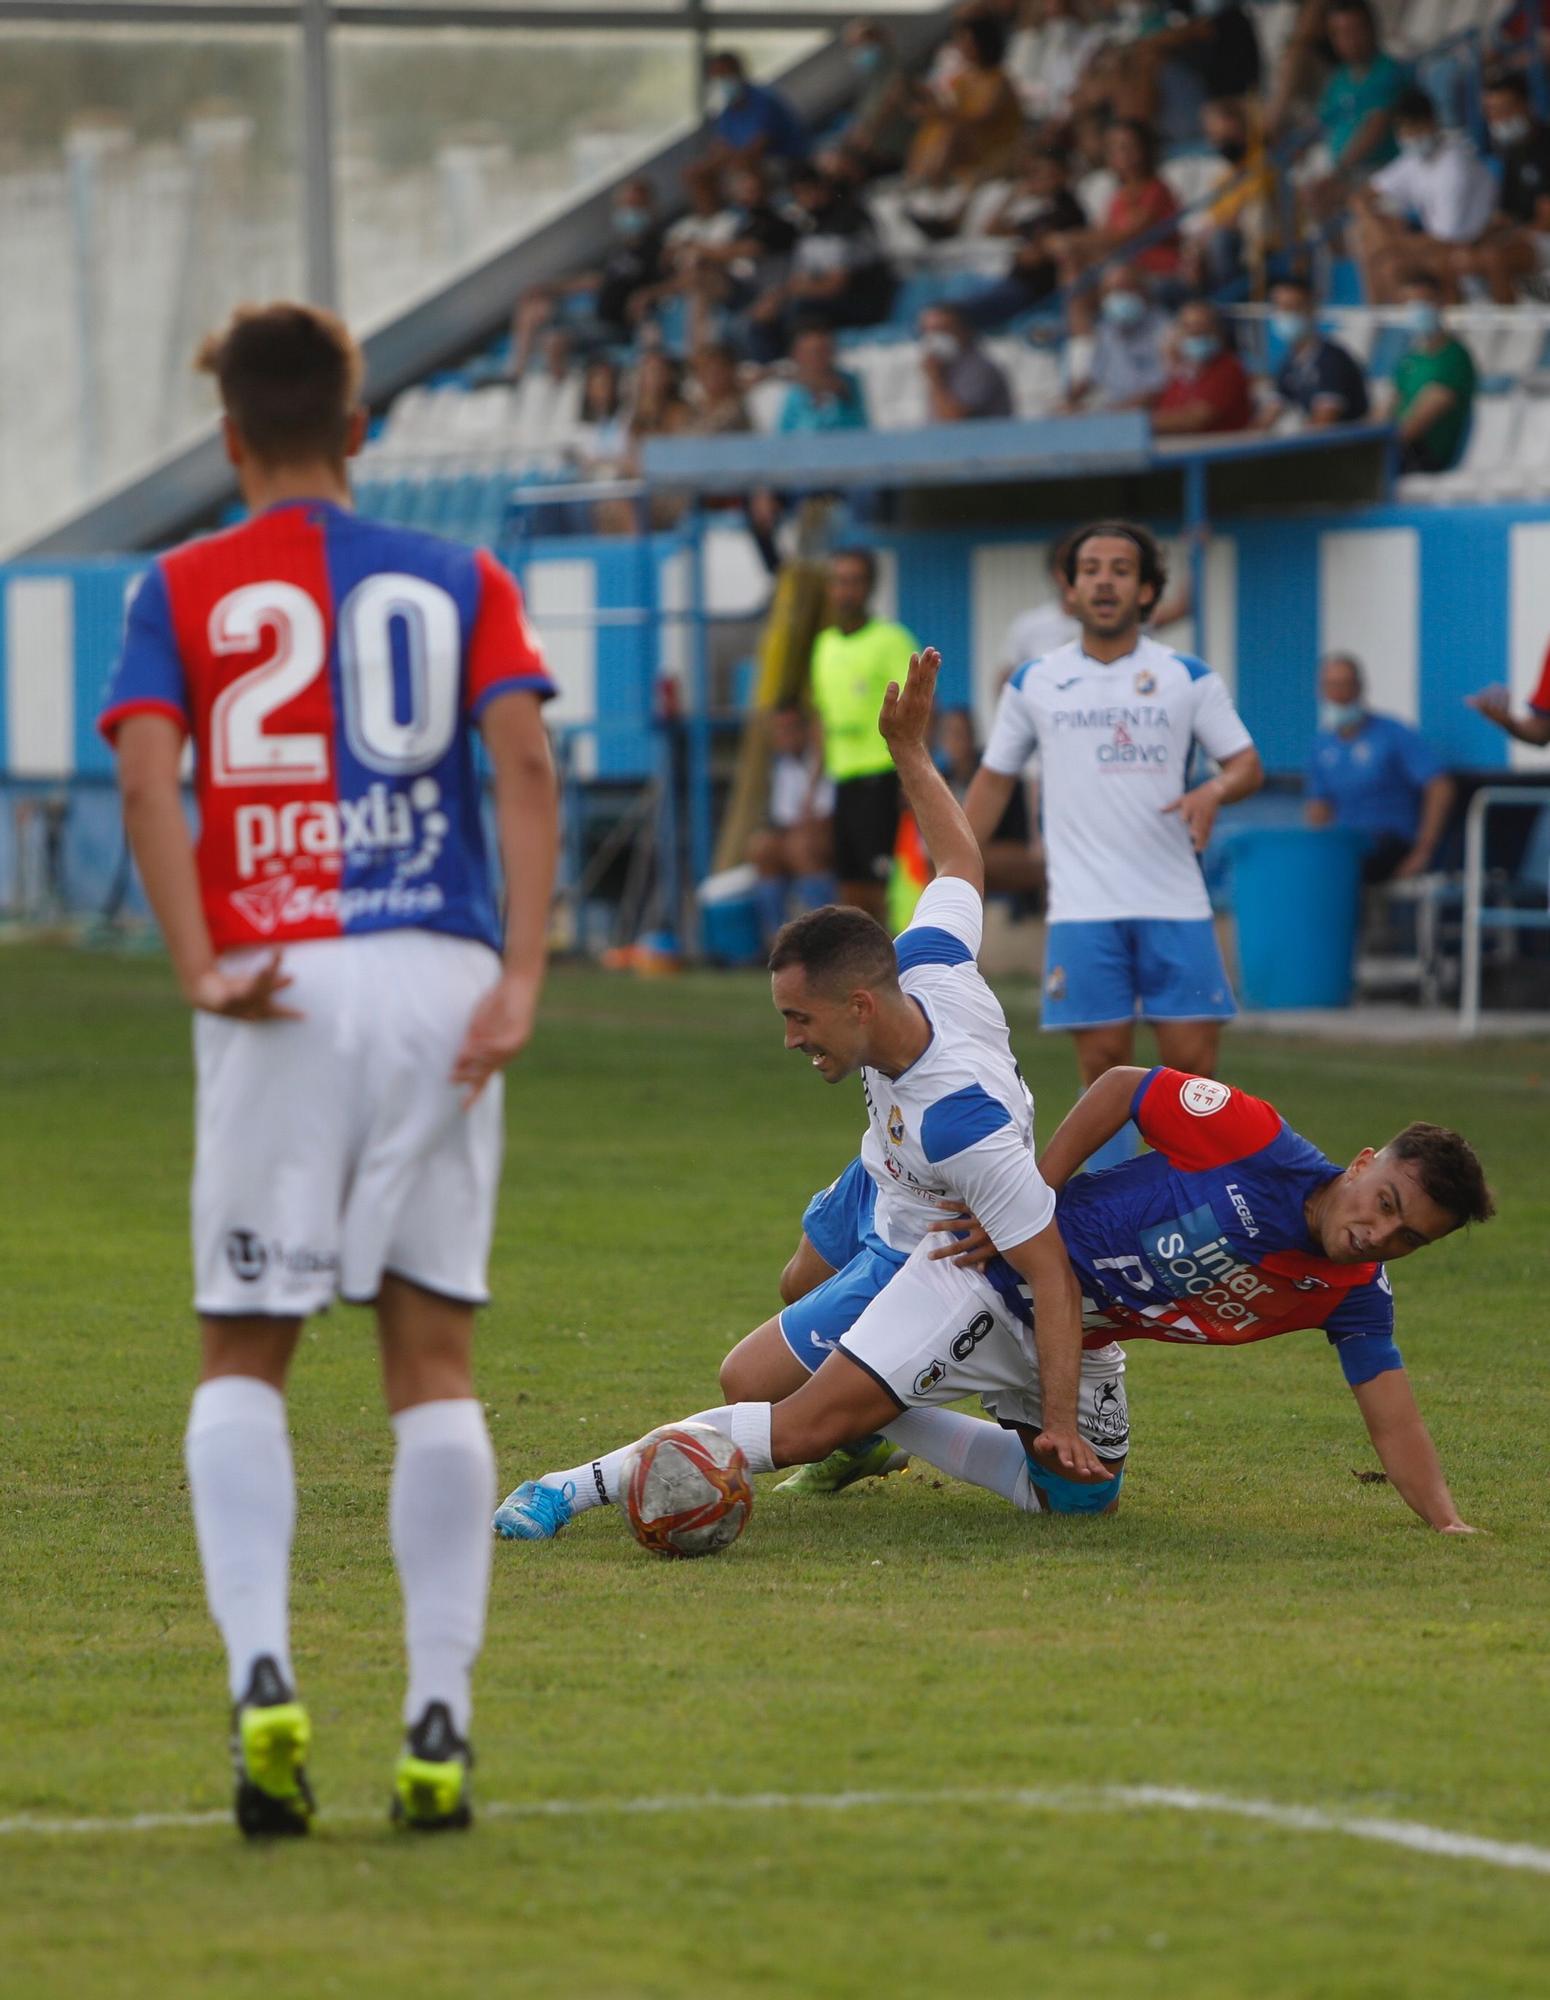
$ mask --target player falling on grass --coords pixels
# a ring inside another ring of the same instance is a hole
[[[1297,1330],[1321,1328],[1332,1343],[1388,1479],[1416,1514],[1440,1532],[1470,1532],[1460,1518],[1395,1345],[1393,1296],[1384,1266],[1492,1214],[1495,1208],[1478,1159],[1461,1135],[1430,1124],[1411,1124],[1381,1149],[1365,1148],[1342,1170],[1292,1129],[1272,1106],[1222,1082],[1169,1069],[1113,1068],[1088,1090],[1042,1151],[1040,1170],[1057,1195],[1056,1223],[1082,1288],[1086,1347],[1108,1356],[1114,1344],[1141,1337],[1195,1346],[1236,1346]],[[860,1159],[808,1205],[800,1247],[783,1273],[786,1381],[816,1364],[800,1330],[824,1319],[824,1294],[842,1287],[854,1260],[875,1256],[870,1178]],[[956,1299],[959,1321],[992,1320],[976,1355],[1016,1354],[1034,1306],[981,1229],[948,1223],[958,1242],[914,1253],[903,1273]],[[926,1409],[885,1431],[938,1468],[1027,1504],[1025,1469],[1020,1441],[958,1414]],[[806,1492],[833,1492],[880,1467],[863,1452],[841,1449],[788,1484]],[[1103,1173],[1079,1173],[1081,1162],[1129,1124],[1154,1150]],[[788,1393],[772,1343],[763,1359],[772,1393]],[[1114,1426],[1126,1418],[1122,1390],[1108,1405]]]
[[[1078,1289],[1052,1220],[1055,1203],[1033,1159],[1033,1106],[1011,1053],[1005,1016],[974,962],[982,927],[982,868],[978,845],[926,747],[939,656],[930,649],[912,659],[903,691],[891,685],[878,722],[937,874],[898,944],[865,912],[829,907],[795,920],[780,932],[771,956],[773,997],[785,1023],[785,1041],[831,1084],[860,1069],[870,1119],[863,1157],[878,1183],[879,1254],[851,1273],[825,1351],[798,1368],[773,1321],[742,1343],[735,1402],[698,1417],[733,1438],[755,1472],[801,1464],[882,1429],[905,1405],[947,1401],[966,1392],[960,1378],[997,1393],[1038,1471],[1063,1495],[1092,1495],[1089,1504],[1108,1504],[1119,1483],[1108,1457],[1123,1456],[1124,1443],[1096,1423],[1101,1383],[1118,1381],[1103,1359],[1082,1359]],[[897,1270],[950,1200],[970,1206],[1038,1307],[1028,1351],[975,1354],[978,1331],[959,1318],[956,1291],[945,1309],[932,1266],[921,1283]],[[585,1508],[615,1501],[628,1449],[518,1487],[496,1515],[496,1532],[512,1539],[547,1539]],[[788,1370],[778,1389],[762,1385],[758,1357],[773,1343]]]
[[[288,1640],[288,1569],[296,1498],[283,1391],[304,1318],[339,1298],[374,1305],[396,1449],[390,1504],[391,1539],[402,1586],[409,1673],[393,1815],[423,1830],[468,1824],[470,1674],[483,1637],[495,1472],[492,1448],[470,1377],[474,1310],[483,1301],[502,1140],[501,1070],[529,1040],[539,995],[556,844],[555,783],[539,705],[553,690],[513,581],[487,554],[352,515],[345,463],[364,439],[360,353],[339,320],[301,305],[242,310],[200,357],[219,382],[227,448],[252,519],[161,557],[138,588],[101,726],[116,748],[127,833],[195,1023],[197,1101],[192,1240],[203,1359],[185,1442],[189,1484],[209,1603],[229,1656],[238,1824],[247,1835],[305,1833],[315,1808],[305,1772],[311,1725],[294,1692]],[[474,729],[490,753],[506,894],[504,957],[481,827]],[[178,764],[191,737],[202,831],[192,845],[180,802]]]

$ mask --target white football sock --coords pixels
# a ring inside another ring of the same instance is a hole
[[[288,1571],[295,1516],[294,1475],[283,1393],[267,1383],[247,1376],[224,1376],[200,1384],[194,1394],[185,1441],[185,1457],[196,1532],[210,1610],[226,1644],[232,1701],[246,1693],[254,1660],[271,1655],[288,1682],[293,1678],[288,1643]]]
[[[550,1488],[574,1487],[571,1504],[573,1514],[617,1502],[626,1465],[642,1439],[566,1471],[545,1474],[539,1483]],[[702,1412],[674,1422],[709,1425],[735,1441],[744,1452],[751,1473],[774,1470],[770,1452],[770,1404],[749,1404],[726,1406]]]
[[[884,1436],[950,1476],[993,1491],[1023,1511],[1041,1512],[1039,1499],[1028,1473],[1026,1452],[1018,1435],[995,1424],[945,1409],[917,1408],[903,1412],[884,1427]]]
[[[492,1548],[489,1522],[497,1497],[495,1457],[479,1401],[466,1398],[427,1402],[399,1412],[392,1420],[397,1442],[390,1501],[391,1541],[403,1591],[409,1675],[403,1718],[412,1727],[432,1700],[446,1702],[458,1733],[467,1736],[471,1711],[470,1678],[483,1638]]]

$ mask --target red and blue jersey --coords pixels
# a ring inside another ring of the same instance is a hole
[[[1270,1104],[1219,1082],[1159,1066],[1145,1076],[1132,1099],[1132,1120],[1154,1150],[1106,1171],[1073,1177],[1059,1193],[1056,1222],[1084,1294],[1085,1345],[1145,1338],[1200,1345],[1235,1346],[1302,1329],[1324,1329],[1353,1387],[1403,1363],[1394,1341],[1393,1297],[1381,1263],[1337,1263],[1323,1256],[1308,1230],[1303,1204],[1341,1170],[1290,1126]]]
[[[216,951],[404,927],[428,928],[499,945],[474,753],[474,728],[490,701],[513,691],[547,699],[555,691],[513,578],[490,555],[425,533],[368,522],[331,503],[309,500],[280,505],[225,533],[195,540],[159,558],[138,587],[99,726],[111,742],[124,719],[143,712],[165,713],[192,737],[200,824],[198,864],[206,916]]]

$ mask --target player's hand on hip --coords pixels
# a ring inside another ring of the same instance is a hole
[[[1033,1453],[1046,1468],[1072,1480],[1085,1483],[1101,1483],[1113,1477],[1113,1472],[1077,1432],[1043,1430],[1034,1438]]]
[[[891,681],[885,693],[879,717],[879,732],[893,751],[924,746],[930,726],[936,681],[942,657],[935,648],[929,647],[911,656],[903,688]]]
[[[295,983],[283,969],[282,954],[276,950],[262,965],[248,972],[231,972],[214,965],[193,980],[186,995],[192,1008],[224,1017],[258,1022],[303,1019],[302,1011],[282,1004],[277,996]]]
[[[536,1017],[540,980],[534,975],[507,973],[481,998],[469,1022],[451,1074],[451,1081],[462,1089],[464,1109],[470,1108],[493,1076],[517,1056],[531,1038]]]
[[[977,1219],[963,1204],[950,1204],[941,1220],[928,1224],[928,1233],[949,1232],[950,1240],[929,1253],[928,1261],[952,1260],[955,1265],[972,1267],[983,1266],[997,1254],[995,1246]]]
[[[1220,804],[1220,790],[1215,780],[1209,781],[1183,794],[1161,810],[1165,813],[1179,815],[1189,833],[1194,850],[1199,854],[1208,844]]]

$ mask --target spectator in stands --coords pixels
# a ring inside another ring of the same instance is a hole
[[[1373,713],[1366,707],[1362,666],[1350,655],[1336,653],[1323,660],[1319,673],[1319,727],[1306,775],[1305,817],[1310,825],[1347,827],[1363,835],[1366,845],[1362,876],[1368,883],[1411,878],[1429,871],[1451,812],[1457,789],[1418,730],[1397,718]]]
[[[1513,714],[1511,690],[1504,686],[1489,687],[1467,698],[1468,705],[1517,740],[1531,746],[1542,747],[1550,743],[1550,649],[1547,649],[1536,690],[1529,698],[1527,711],[1521,715]]]
[[[1135,250],[1131,261],[1153,281],[1174,279],[1179,269],[1180,251],[1176,235],[1163,227],[1177,216],[1178,204],[1170,186],[1157,172],[1157,140],[1151,129],[1137,120],[1119,119],[1109,126],[1106,139],[1106,160],[1118,183],[1100,228],[1056,235],[1051,241],[1065,283],[1073,282],[1086,268],[1145,237],[1150,239]],[[1153,231],[1162,231],[1159,239],[1152,240]]]
[[[575,340],[569,328],[553,324],[542,333],[538,356],[522,369],[513,396],[512,431],[525,450],[540,451],[563,444],[575,426],[582,390],[574,368]]]
[[[856,377],[835,365],[835,337],[825,325],[811,324],[798,329],[792,342],[791,357],[793,377],[775,427],[780,434],[820,432],[866,428],[868,420],[863,390]]]
[[[1004,812],[982,849],[987,894],[1029,895],[1039,890],[1043,871],[1035,853],[1027,788],[1015,785]],[[939,713],[935,735],[935,758],[951,791],[961,804],[981,763],[981,750],[975,736],[971,714],[964,708],[949,708]]]
[[[986,221],[984,233],[990,237],[1012,237],[1014,246],[1005,274],[979,290],[954,301],[960,315],[981,332],[999,327],[1050,297],[1058,285],[1058,268],[1049,242],[1053,235],[1086,229],[1087,217],[1067,185],[1067,168],[1062,152],[1042,146],[1030,154],[1019,177]]]
[[[590,319],[569,322],[582,345],[622,344],[632,340],[640,314],[649,306],[651,290],[662,279],[664,236],[650,182],[640,178],[624,182],[615,193],[612,209],[613,248],[600,267],[528,293],[518,304],[513,321],[512,374],[520,379],[539,333],[555,319],[564,298],[595,294]]]
[[[1141,17],[1141,34],[1114,52],[1118,87],[1111,99],[1116,114],[1137,116],[1156,126],[1169,144],[1187,144],[1197,138],[1203,105],[1213,98],[1249,96],[1259,90],[1261,66],[1258,36],[1246,8],[1236,0],[1204,0],[1191,17],[1155,10]]]
[[[1251,259],[1257,265],[1269,235],[1274,182],[1257,105],[1242,99],[1226,98],[1207,102],[1202,113],[1202,134],[1224,164],[1213,200],[1201,213],[1185,245],[1185,275],[1194,288],[1210,293],[1221,291],[1244,276]]]
[[[1262,428],[1272,429],[1292,408],[1300,412],[1307,425],[1318,428],[1366,420],[1370,405],[1363,369],[1346,349],[1323,336],[1318,328],[1312,287],[1304,278],[1288,277],[1272,286],[1270,329],[1284,356],[1275,377],[1276,401],[1264,407],[1259,420]]]
[[[1168,372],[1163,351],[1168,322],[1151,300],[1145,276],[1136,266],[1118,265],[1104,272],[1096,303],[1088,290],[1073,295],[1068,315],[1067,378],[1063,410],[1148,408],[1167,382]]]
[[[1177,318],[1174,339],[1175,366],[1163,388],[1151,405],[1152,429],[1158,435],[1196,435],[1235,432],[1249,428],[1254,421],[1254,399],[1248,375],[1228,341],[1225,324],[1216,305],[1198,299],[1183,306]]]
[[[739,314],[756,299],[781,287],[787,275],[789,254],[798,234],[795,223],[770,200],[763,168],[756,166],[734,168],[727,176],[727,191],[733,223],[731,235],[723,242],[699,244],[683,280],[690,303],[689,324],[691,339],[696,346],[711,337],[712,318],[719,309]]]
[[[1005,70],[1006,32],[1000,21],[977,11],[959,18],[950,40],[961,61],[943,101],[921,100],[922,119],[911,144],[906,167],[908,177],[918,187],[937,189],[952,187],[964,193],[979,183],[1005,174],[1011,167],[1023,127],[1018,96]]]
[[[1411,83],[1408,68],[1382,50],[1368,0],[1329,0],[1319,24],[1316,9],[1304,16],[1310,48],[1322,32],[1336,64],[1319,100],[1317,115],[1333,171],[1314,191],[1315,205],[1324,213],[1334,212],[1358,177],[1393,161],[1397,154],[1393,115],[1395,105]]]
[[[862,19],[851,22],[843,33],[847,54],[858,79],[858,91],[843,137],[844,144],[860,156],[870,176],[897,173],[905,161],[914,127],[909,80],[896,52],[890,32],[883,24]]]
[[[800,911],[821,906],[830,899],[832,880],[828,871],[835,789],[825,774],[809,717],[797,703],[788,703],[768,715],[769,787],[765,823],[751,838],[747,857],[758,873],[757,895],[761,927],[767,946],[787,918],[793,893]]]
[[[1013,416],[1013,399],[1006,374],[979,343],[973,328],[955,306],[940,304],[923,309],[918,325],[921,365],[926,384],[929,418],[933,423],[951,423]]]
[[[695,349],[690,358],[690,380],[687,401],[689,416],[684,429],[701,436],[747,433],[754,427],[739,383],[737,358],[731,345],[724,342],[706,342]]]
[[[1521,287],[1538,281],[1541,296],[1550,271],[1550,128],[1533,115],[1528,80],[1521,72],[1499,69],[1486,77],[1483,96],[1492,152],[1500,163],[1501,178],[1494,223],[1476,246],[1455,252],[1454,275],[1483,281],[1496,303],[1512,304]]]
[[[1038,121],[1057,121],[1066,117],[1082,74],[1103,40],[1102,29],[1083,18],[1074,0],[1033,0],[1031,25],[1023,25],[1010,37],[1005,66],[1027,116]]]
[[[1469,349],[1447,332],[1442,319],[1442,290],[1437,280],[1425,271],[1411,274],[1400,289],[1411,343],[1394,370],[1395,422],[1405,472],[1435,473],[1451,469],[1461,456],[1471,420],[1478,375]]]
[[[681,433],[690,427],[691,413],[683,394],[681,365],[674,357],[656,348],[643,353],[635,369],[630,393],[624,455],[617,469],[622,477],[638,478],[641,470],[640,447],[647,439]],[[599,533],[631,534],[638,531],[639,522],[634,503],[626,498],[600,501],[596,510]],[[687,504],[676,496],[657,495],[652,499],[649,512],[652,528],[671,527],[681,518]]]
[[[840,899],[883,920],[899,818],[899,787],[890,752],[878,731],[877,719],[889,682],[902,683],[918,641],[904,627],[872,616],[871,601],[877,582],[876,558],[866,549],[838,551],[830,560],[828,585],[829,623],[814,643],[810,672],[812,700],[821,726],[824,772],[834,785],[833,844]]]
[[[1485,232],[1495,209],[1496,188],[1492,174],[1464,132],[1442,132],[1431,99],[1412,89],[1397,99],[1393,113],[1400,154],[1352,196],[1351,246],[1361,266],[1368,299],[1377,304],[1393,304],[1405,271],[1428,270],[1450,291],[1459,248],[1476,245]]]
[[[867,209],[858,199],[841,191],[818,169],[804,165],[793,172],[791,186],[798,233],[791,250],[787,277],[764,292],[750,307],[746,320],[748,343],[754,358],[768,363],[787,350],[796,320],[820,317],[833,329],[871,325],[887,317],[896,285]]]
[[[712,52],[705,62],[705,102],[713,136],[711,145],[691,171],[722,173],[734,165],[792,163],[805,157],[806,137],[799,115],[779,92],[750,81],[742,58],[730,50]]]
[[[622,373],[616,362],[605,356],[595,356],[585,367],[577,426],[571,451],[580,468],[592,477],[610,476],[624,460],[628,447],[627,419],[624,414]]]

